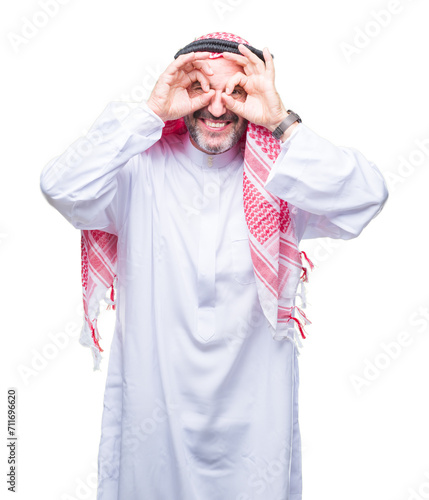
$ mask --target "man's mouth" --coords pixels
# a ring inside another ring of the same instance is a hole
[[[229,121],[213,121],[205,119],[200,119],[200,120],[208,130],[220,131],[225,129],[231,122]]]

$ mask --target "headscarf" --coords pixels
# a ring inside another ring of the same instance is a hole
[[[307,268],[303,266],[302,255],[313,269],[313,265],[304,252],[299,251],[293,215],[296,209],[283,200],[267,191],[264,185],[280,151],[280,141],[274,138],[271,132],[263,126],[248,123],[245,135],[243,185],[243,199],[245,219],[247,224],[250,249],[260,305],[270,325],[273,339],[278,340],[289,339],[298,347],[302,346],[298,335],[295,335],[295,325],[300,330],[301,338],[305,338],[303,324],[311,323],[301,309],[294,304],[296,294],[302,297],[301,307],[305,308],[305,291],[302,285],[301,293],[297,293],[298,284],[308,281]],[[97,324],[101,299],[105,299],[114,310],[116,305],[115,294],[117,275],[117,236],[98,230],[81,230],[82,279],[84,311],[85,318],[79,341],[82,345],[89,346],[93,355],[94,370],[99,369],[102,349],[99,343],[100,337]],[[222,57],[222,52],[227,51],[238,53],[238,44],[244,44],[264,61],[262,52],[250,46],[247,41],[235,35],[228,33],[215,32],[202,36],[179,51],[175,56],[193,51],[211,51],[210,58]],[[177,120],[167,121],[163,129],[162,135],[187,133],[183,118]],[[111,289],[110,300],[104,298],[109,287]],[[296,316],[298,312],[301,319]]]

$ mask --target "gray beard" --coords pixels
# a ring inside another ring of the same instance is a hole
[[[226,151],[232,148],[239,141],[246,129],[247,125],[247,121],[244,121],[242,127],[238,129],[234,129],[229,136],[225,138],[223,142],[220,143],[215,146],[211,146],[205,139],[204,134],[198,129],[197,125],[192,123],[193,118],[191,119],[188,115],[184,117],[184,122],[193,141],[202,149],[208,153],[218,154]]]

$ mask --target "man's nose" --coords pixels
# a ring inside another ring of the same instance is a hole
[[[220,90],[216,90],[214,95],[211,100],[208,107],[208,111],[214,116],[216,117],[220,117],[222,115],[226,112],[226,108],[223,102],[221,97],[222,91]]]

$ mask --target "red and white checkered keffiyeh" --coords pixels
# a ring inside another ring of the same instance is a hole
[[[250,123],[247,128],[244,153],[243,194],[245,218],[247,223],[250,248],[260,303],[263,311],[273,330],[273,338],[277,340],[287,338],[301,346],[299,336],[295,335],[294,325],[298,326],[301,336],[305,338],[302,323],[306,324],[310,323],[301,309],[294,305],[298,284],[307,281],[307,271],[302,262],[302,254],[312,268],[312,264],[304,253],[299,251],[292,215],[287,202],[269,193],[263,186],[280,151],[280,141],[275,139],[270,131],[264,127]],[[117,236],[98,230],[83,230],[81,238],[83,299],[85,319],[80,338],[80,343],[91,348],[94,364],[94,370],[99,369],[102,349],[99,343],[100,337],[97,326],[100,302],[104,298],[115,310],[114,289],[116,288]],[[166,122],[163,131],[163,135],[174,133],[181,134],[187,131],[183,119]],[[247,44],[245,40],[232,34],[215,32],[197,39],[213,38]],[[109,287],[111,290],[110,301],[104,297]],[[213,53],[210,57],[222,57],[220,53]],[[298,311],[301,320],[295,316]]]

